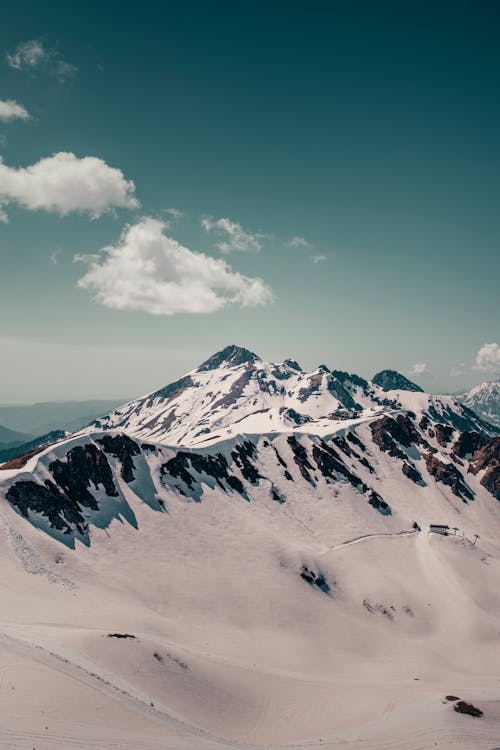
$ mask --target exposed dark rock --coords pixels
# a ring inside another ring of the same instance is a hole
[[[121,476],[128,484],[135,479],[133,471],[135,467],[133,461],[133,457],[140,454],[140,448],[134,441],[125,434],[113,435],[108,434],[97,440],[98,443],[102,445],[105,452],[118,458],[121,464]]]
[[[280,504],[284,504],[286,501],[286,499],[279,489],[273,485],[271,488],[271,496],[274,501],[279,503]]]
[[[461,458],[471,457],[476,451],[488,443],[488,438],[476,431],[464,431],[459,436],[453,446],[453,452]]]
[[[310,570],[307,566],[303,566],[300,575],[302,579],[312,586],[315,586],[327,594],[331,593],[330,592],[330,587],[327,582],[323,574],[314,572]]]
[[[68,451],[65,461],[57,459],[50,464],[49,468],[56,483],[66,495],[75,501],[87,507],[97,507],[95,501],[88,489],[92,484],[97,489],[101,484],[108,496],[117,497],[118,493],[114,481],[110,465],[104,453],[95,444],[89,444],[82,446],[76,446]]]
[[[343,462],[338,453],[332,447],[327,445],[324,441],[320,441],[320,445],[313,445],[312,452],[315,461],[320,471],[327,481],[332,480],[338,481],[339,477],[347,479],[352,486],[359,487],[362,483],[361,479],[351,472]]]
[[[372,382],[379,386],[383,391],[400,390],[418,392],[423,392],[423,389],[395,370],[388,370],[384,370],[378,373],[372,378]]]
[[[283,413],[283,418],[288,421],[293,423],[299,425],[307,423],[311,421],[311,417],[307,415],[299,414],[296,410],[292,408],[287,408]]]
[[[230,345],[213,355],[200,365],[197,371],[201,372],[216,369],[222,365],[226,365],[232,367],[248,363],[252,363],[261,360],[258,356],[245,348],[234,345]]]
[[[477,718],[483,716],[483,711],[472,704],[462,700],[459,700],[454,707],[454,710],[459,713],[468,715]]]
[[[359,448],[364,452],[366,452],[366,447],[354,432],[348,432],[346,436],[347,439]]]
[[[487,470],[483,476],[480,482],[497,500],[500,500],[500,466],[497,465]]]
[[[426,466],[428,471],[437,481],[449,486],[455,495],[465,501],[474,499],[474,495],[466,485],[463,476],[453,463],[446,464],[439,460],[435,455],[428,453],[425,457]]]
[[[51,526],[67,534],[72,533],[74,526],[82,534],[87,527],[85,519],[81,512],[81,506],[71,498],[62,493],[54,483],[47,479],[43,485],[32,481],[17,481],[11,486],[6,494],[7,500],[20,511],[23,516],[28,518],[30,512],[41,514],[47,518]],[[87,506],[97,511],[98,506],[95,500],[90,496],[93,501]]]
[[[213,404],[212,409],[214,412],[218,407],[230,406],[238,400],[242,394],[250,379],[252,371],[252,365],[247,364],[245,369],[237,380],[233,383],[229,392]]]
[[[483,443],[474,453],[472,460],[472,469],[474,473],[478,473],[480,470],[489,468],[500,464],[500,437],[495,437]]]
[[[349,445],[344,437],[339,435],[332,437],[331,441],[346,455],[349,457],[356,455]]]
[[[199,474],[205,474],[215,479],[216,483],[222,490],[227,491],[224,482],[230,487],[239,493],[244,495],[244,487],[241,481],[235,476],[230,474],[226,458],[220,453],[213,455],[206,455],[182,451],[178,451],[174,457],[161,466],[160,472],[162,477],[169,475],[181,480],[192,490],[196,480],[190,472],[190,469]]]
[[[350,409],[356,411],[361,410],[362,407],[355,401],[349,392],[337,378],[332,375],[327,375],[327,384],[328,390],[342,405],[346,409]]]
[[[109,633],[108,636],[109,638],[124,639],[135,639],[136,637],[137,636],[131,634],[125,633]]]
[[[404,462],[402,466],[402,470],[403,474],[413,481],[414,483],[419,484],[423,484],[423,480],[421,475],[413,464],[408,463]]]
[[[444,448],[450,441],[453,435],[454,430],[452,426],[439,423],[435,424],[435,435],[438,443]]]
[[[289,358],[284,361],[284,365],[299,372],[302,372],[302,369],[298,362],[292,359]]]
[[[306,450],[302,444],[297,439],[294,435],[287,437],[287,441],[291,448],[294,456],[294,461],[297,465],[304,479],[314,485],[314,482],[308,470],[314,470],[308,459]]]
[[[408,448],[413,443],[422,443],[422,438],[411,419],[408,415],[400,414],[396,419],[386,416],[371,423],[370,428],[375,444],[382,450],[390,454],[389,455],[403,459],[407,458],[406,453],[399,448],[397,443]]]
[[[392,511],[390,507],[376,491],[372,490],[369,497],[369,504],[377,510],[383,515],[391,515]]]
[[[449,695],[445,696],[446,700],[452,702],[458,701],[461,699],[457,696],[452,695]]]
[[[240,470],[244,478],[252,484],[257,485],[261,475],[249,459],[256,457],[256,450],[255,446],[252,442],[247,440],[235,447],[231,454],[233,460]]]
[[[430,422],[429,418],[425,415],[422,415],[422,416],[419,422],[419,427],[423,430],[427,430],[428,426],[429,426]]]
[[[347,388],[354,386],[360,386],[364,392],[369,391],[369,384],[366,380],[355,374],[353,374],[343,371],[336,370],[332,370],[331,374]]]
[[[152,394],[145,400],[146,406],[150,407],[154,402],[156,398],[161,398],[166,400],[177,396],[189,387],[196,387],[196,385],[189,375],[183,377],[159,390]]]

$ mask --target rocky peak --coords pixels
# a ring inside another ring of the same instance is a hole
[[[262,360],[257,355],[245,348],[234,345],[230,345],[213,355],[200,365],[197,372],[203,372],[215,369],[222,365],[233,366],[231,367]]]
[[[400,390],[416,392],[423,392],[422,388],[411,381],[397,371],[388,369],[379,372],[373,377],[372,382],[379,386],[385,391],[396,390]]]

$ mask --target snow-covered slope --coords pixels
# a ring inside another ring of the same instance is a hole
[[[214,357],[177,384],[127,406],[84,433],[74,435],[0,471],[0,548],[1,580],[0,657],[7,666],[0,687],[4,709],[0,725],[0,747],[196,750],[245,747],[410,750],[432,747],[493,750],[500,735],[500,684],[498,680],[498,623],[500,616],[500,439],[452,398],[403,390],[383,392],[366,380],[340,371],[303,373],[295,363],[268,365],[244,350],[233,348]],[[457,713],[449,695],[471,702],[485,712],[479,720]],[[434,523],[450,526],[448,537],[428,533]],[[209,432],[197,436],[197,414]]]
[[[500,380],[496,380],[483,383],[461,394],[457,397],[460,402],[480,416],[484,420],[500,429]]]
[[[384,378],[384,388],[354,375],[336,370],[330,371],[324,364],[311,372],[304,372],[293,359],[277,364],[265,362],[248,350],[232,345],[214,355],[199,367],[177,381],[143,398],[130,402],[92,424],[86,431],[119,429],[139,438],[172,445],[203,446],[241,434],[259,434],[273,432],[303,432],[311,434],[326,435],[337,430],[347,420],[354,422],[365,421],[394,409],[413,409],[422,414],[438,415],[440,419],[461,429],[489,430],[476,416],[451,397],[434,396],[419,392],[416,385],[410,390],[401,390],[402,385],[411,382],[393,372],[391,383],[401,386],[399,390],[387,390],[388,380]]]

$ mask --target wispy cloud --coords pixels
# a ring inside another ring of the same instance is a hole
[[[450,372],[450,376],[453,377],[457,377],[461,376],[465,374],[467,370],[467,366],[464,362],[460,362],[459,364],[451,367]]]
[[[228,218],[220,218],[216,220],[209,216],[202,219],[201,224],[207,233],[213,233],[223,238],[215,246],[222,252],[226,254],[235,251],[239,252],[260,251],[262,247],[263,234],[253,234],[244,230],[240,224],[232,221]]]
[[[9,121],[17,119],[28,120],[30,116],[26,108],[18,103],[14,100],[0,100],[0,121]]]
[[[61,258],[62,254],[62,249],[58,247],[55,250],[50,253],[49,257],[52,264],[57,265],[59,262]]]
[[[497,343],[491,342],[493,343],[486,343],[477,351],[474,367],[477,370],[491,373],[500,371],[500,349]]]
[[[73,65],[65,61],[56,49],[45,47],[43,43],[39,40],[34,39],[23,42],[18,45],[13,53],[7,53],[6,58],[8,65],[13,69],[20,71],[29,73],[44,72],[54,75],[62,82],[70,78],[76,74],[77,68]]]
[[[303,237],[299,236],[294,236],[288,240],[285,244],[289,247],[293,248],[297,248],[312,249],[313,245],[307,240]]]
[[[192,251],[165,234],[166,224],[156,219],[145,217],[137,223],[126,228],[117,244],[103,248],[99,255],[75,255],[75,261],[87,263],[89,270],[79,281],[78,286],[90,291],[97,302],[111,309],[140,311],[155,315],[172,315],[182,313],[211,313],[231,304],[247,307],[269,304],[273,299],[272,290],[262,279],[243,275],[234,271],[223,259],[216,259],[203,253]]]
[[[125,179],[123,172],[119,169],[111,167],[102,159],[91,156],[79,158],[72,153],[61,152],[40,160],[31,166],[16,168],[7,166],[0,155],[0,218],[4,222],[8,220],[3,207],[13,203],[30,210],[42,210],[63,215],[73,212],[87,213],[95,219],[115,207],[137,208],[139,204],[135,196],[135,186],[133,181]]]
[[[316,254],[318,255],[314,255],[310,256],[311,261],[313,264],[317,264],[322,262],[326,260],[327,256],[320,254]]]
[[[427,363],[423,362],[418,362],[413,365],[407,370],[407,374],[411,376],[415,376],[419,377],[426,375],[431,375],[428,368]]]
[[[167,214],[173,218],[175,220],[177,220],[181,218],[185,215],[183,211],[177,208],[173,207],[169,208],[163,209],[163,212]]]

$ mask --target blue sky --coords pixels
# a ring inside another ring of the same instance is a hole
[[[291,356],[310,369],[320,363],[368,376],[385,367],[400,369],[431,391],[453,390],[499,376],[499,251],[500,102],[499,6],[495,3],[312,2],[145,2],[130,9],[119,3],[20,3],[4,18],[0,32],[0,251],[2,258],[0,277],[0,402],[137,395],[170,381],[230,342],[241,344],[274,361]]]

